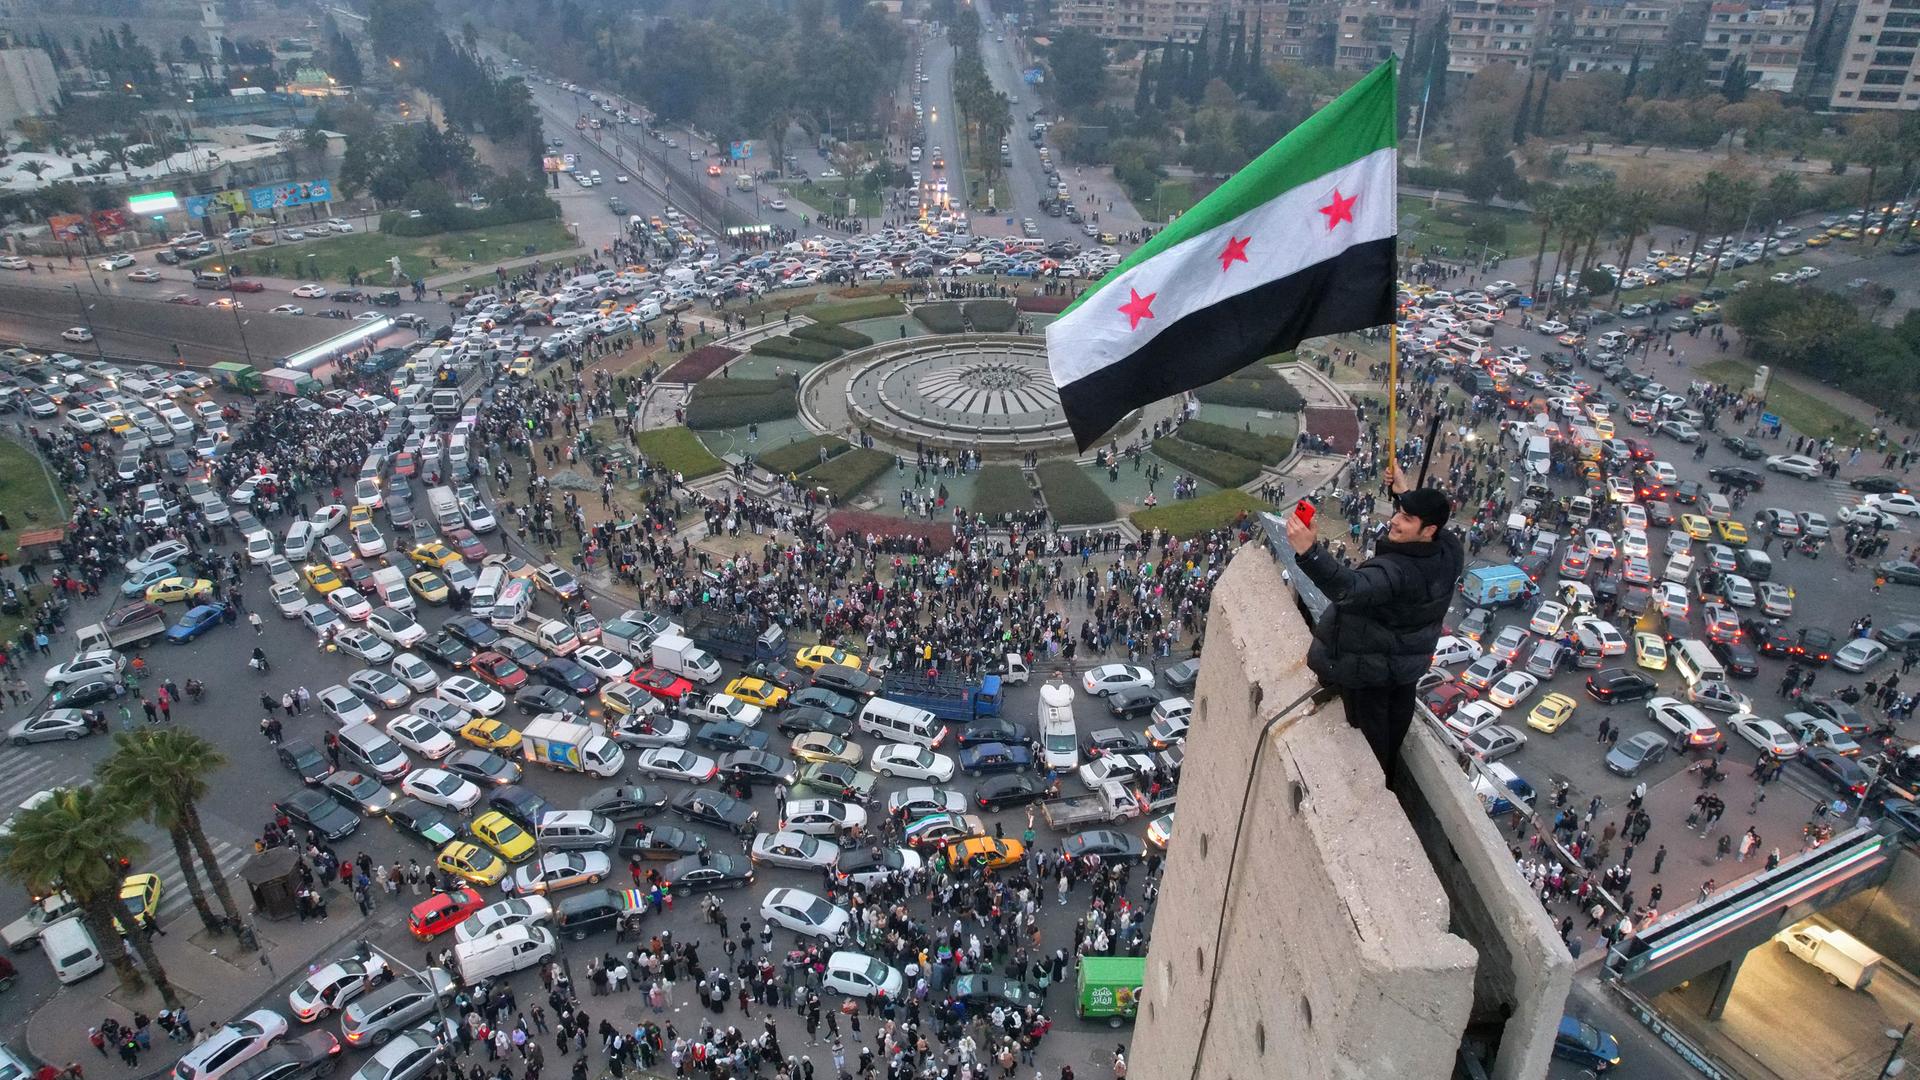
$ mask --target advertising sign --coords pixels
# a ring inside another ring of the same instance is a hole
[[[259,211],[331,202],[331,182],[327,178],[292,182],[250,189],[246,195],[252,210]]]
[[[173,191],[140,194],[130,197],[128,201],[128,208],[133,214],[146,215],[162,213],[179,208],[182,204]]]
[[[1029,85],[1038,85],[1044,81],[1044,72],[1042,68],[1034,67],[1025,70],[1022,74],[1023,81]]]
[[[83,215],[69,214],[48,216],[48,223],[54,239],[65,241],[82,239],[86,232],[86,220]]]
[[[93,212],[91,221],[94,232],[102,238],[128,230],[129,226],[126,212],[118,209],[109,209]]]
[[[568,170],[568,164],[565,158],[557,155],[548,155],[543,158],[543,170],[547,173],[560,173]]]
[[[730,155],[733,160],[745,160],[752,157],[753,145],[751,141],[735,141],[730,144]]]
[[[229,190],[207,195],[199,195],[189,196],[185,201],[186,209],[189,216],[196,218],[204,218],[216,213],[233,214],[237,215],[246,213],[248,209],[245,192],[235,190]]]

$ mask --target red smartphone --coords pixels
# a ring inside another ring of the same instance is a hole
[[[1303,525],[1311,527],[1316,513],[1316,506],[1305,498],[1297,501],[1294,510],[1294,514]]]

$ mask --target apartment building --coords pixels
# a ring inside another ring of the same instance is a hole
[[[1874,109],[1914,109],[1920,105],[1920,69],[1916,69],[1916,57],[1920,57],[1920,0],[1860,0],[1849,25],[1829,101],[1832,108],[1847,111]]]
[[[1553,0],[1452,0],[1448,10],[1450,72],[1470,75],[1491,64],[1508,63],[1520,68],[1528,65],[1550,22]]]
[[[1749,76],[1760,90],[1792,93],[1819,7],[1812,3],[1762,2],[1752,3],[1739,0],[1719,0],[1710,6],[1700,48],[1708,63],[1709,77],[1716,85],[1722,80],[1728,64],[1738,57],[1744,59]]]
[[[1552,10],[1549,39],[1562,58],[1566,73],[1581,73],[1598,71],[1627,72],[1637,52],[1644,66],[1667,49],[1683,5],[1680,0],[1564,0]]]
[[[1335,68],[1349,70],[1369,70],[1393,54],[1405,55],[1415,26],[1439,10],[1440,5],[1426,0],[1345,0],[1339,5],[1334,54]]]
[[[1056,0],[1052,7],[1055,24],[1062,28],[1080,28],[1109,41],[1130,41],[1144,43],[1164,43],[1170,36],[1174,42],[1195,43],[1210,18],[1217,23],[1219,4],[1212,0]]]

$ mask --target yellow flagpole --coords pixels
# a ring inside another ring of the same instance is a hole
[[[1394,462],[1397,448],[1397,403],[1398,355],[1397,309],[1394,322],[1389,325],[1389,412],[1386,439],[1386,450],[1390,463]]]

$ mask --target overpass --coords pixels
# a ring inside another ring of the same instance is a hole
[[[0,338],[19,341],[30,346],[82,355],[133,357],[169,362],[182,358],[196,366],[225,361],[247,362],[265,370],[280,358],[301,353],[355,325],[334,320],[270,314],[266,309],[284,300],[272,293],[242,294],[243,309],[230,310],[95,292],[84,285],[48,287],[0,281]],[[60,332],[77,325],[91,328],[96,340],[83,346],[61,340]],[[199,292],[208,302],[227,293]]]

